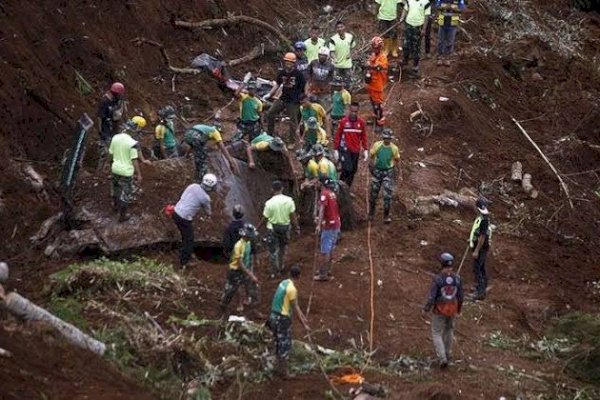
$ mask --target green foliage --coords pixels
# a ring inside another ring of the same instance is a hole
[[[70,323],[83,330],[88,329],[88,323],[82,314],[84,306],[78,298],[62,298],[57,296],[53,296],[47,306],[47,310],[59,318],[69,323]]]
[[[510,338],[506,336],[499,330],[491,333],[488,338],[487,341],[488,346],[500,349],[505,350],[513,348],[517,346],[520,340]]]
[[[136,258],[132,260],[115,261],[104,258],[100,258],[83,264],[73,264],[51,275],[52,285],[52,292],[56,294],[71,294],[85,291],[92,292],[109,288],[114,288],[121,290],[136,288],[161,288],[166,285],[178,285],[182,284],[181,278],[175,273],[172,266],[158,262],[154,260],[145,258]]]

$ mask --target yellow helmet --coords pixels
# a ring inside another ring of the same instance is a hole
[[[143,129],[147,124],[147,123],[146,119],[140,116],[135,116],[131,118],[131,122],[133,122],[137,127],[137,129]]]

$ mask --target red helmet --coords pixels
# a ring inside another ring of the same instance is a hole
[[[116,94],[123,94],[125,91],[125,87],[122,83],[118,82],[114,82],[111,86],[110,91]]]
[[[376,36],[371,39],[371,45],[374,47],[382,47],[384,43],[383,39],[379,36]]]

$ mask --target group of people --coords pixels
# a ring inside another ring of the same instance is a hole
[[[397,13],[402,8],[400,20],[405,22],[402,66],[407,66],[410,57],[413,61],[413,72],[418,72],[421,35],[431,28],[431,7],[437,7],[440,32],[438,65],[446,65],[453,46],[459,14],[464,8],[464,1],[376,0],[380,7],[378,15],[382,36],[374,36],[370,42],[370,55],[365,66],[365,86],[372,106],[374,129],[382,138],[369,146],[366,120],[359,115],[360,107],[350,93],[356,40],[341,21],[336,24],[336,34],[327,40],[321,39],[319,27],[311,27],[310,38],[294,43],[294,52],[285,53],[272,90],[262,98],[257,97],[258,82],[250,76],[240,84],[234,95],[240,105],[235,141],[244,144],[250,170],[256,168],[255,153],[267,151],[280,153],[293,164],[289,149],[296,149],[296,159],[302,165],[304,180],[300,188],[315,190],[314,222],[320,241],[319,269],[313,279],[320,282],[332,280],[332,258],[341,230],[339,199],[340,187],[351,188],[361,159],[367,164],[371,175],[368,208],[369,222],[375,218],[377,197],[383,187],[383,222],[391,223],[391,206],[399,167],[400,149],[392,142],[395,136],[385,125],[383,105],[385,86],[390,76],[388,56],[397,57]],[[247,296],[239,296],[238,310],[258,304],[258,276],[255,271],[260,229],[266,227],[265,241],[271,264],[270,276],[274,278],[289,274],[278,286],[272,304],[268,324],[276,338],[278,359],[284,371],[291,346],[291,318],[294,313],[308,330],[308,323],[298,306],[296,282],[302,270],[297,266],[285,269],[285,255],[292,231],[300,234],[295,200],[284,193],[284,185],[278,180],[272,183],[273,196],[264,204],[263,217],[256,226],[244,219],[244,211],[239,204],[233,208],[233,221],[225,230],[223,246],[229,259],[226,281],[220,304],[220,314],[225,317],[229,306],[241,286],[245,288]],[[184,131],[181,144],[178,139],[175,107],[167,106],[159,110],[150,159],[168,159],[193,154],[197,181],[187,186],[176,205],[165,208],[182,235],[179,262],[182,267],[193,267],[194,229],[193,220],[201,210],[205,217],[212,215],[210,194],[218,186],[218,177],[209,170],[208,151],[211,145],[219,148],[233,173],[239,174],[238,160],[233,158],[223,140],[222,127],[217,118],[208,124],[196,124]],[[113,204],[121,222],[130,219],[127,211],[136,193],[135,180],[142,181],[138,160],[148,164],[136,139],[148,122],[140,115],[123,122],[125,85],[115,81],[102,98],[98,113],[101,147],[111,158]],[[451,355],[453,317],[460,312],[463,296],[461,279],[452,272],[453,255],[445,253],[441,255],[442,271],[434,280],[425,310],[435,314],[432,330],[435,346],[441,365],[447,364]],[[484,299],[487,285],[485,263],[490,233],[486,206],[481,204],[480,213],[470,237],[477,286],[473,299]],[[276,120],[283,110],[288,118],[287,137],[275,133]],[[263,117],[263,111],[266,105],[270,106]]]

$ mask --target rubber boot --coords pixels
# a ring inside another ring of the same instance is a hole
[[[119,202],[119,217],[118,221],[120,222],[124,222],[130,219],[130,215],[127,212],[127,206],[125,203],[121,202]]]
[[[374,216],[375,212],[375,201],[370,201],[369,206],[369,221],[373,221]]]
[[[385,38],[384,39],[384,44],[382,52],[386,57],[389,55],[391,48],[391,39]]]
[[[384,223],[387,224],[391,223],[392,222],[391,218],[389,214],[390,214],[390,208],[389,206],[385,207],[384,205]]]

